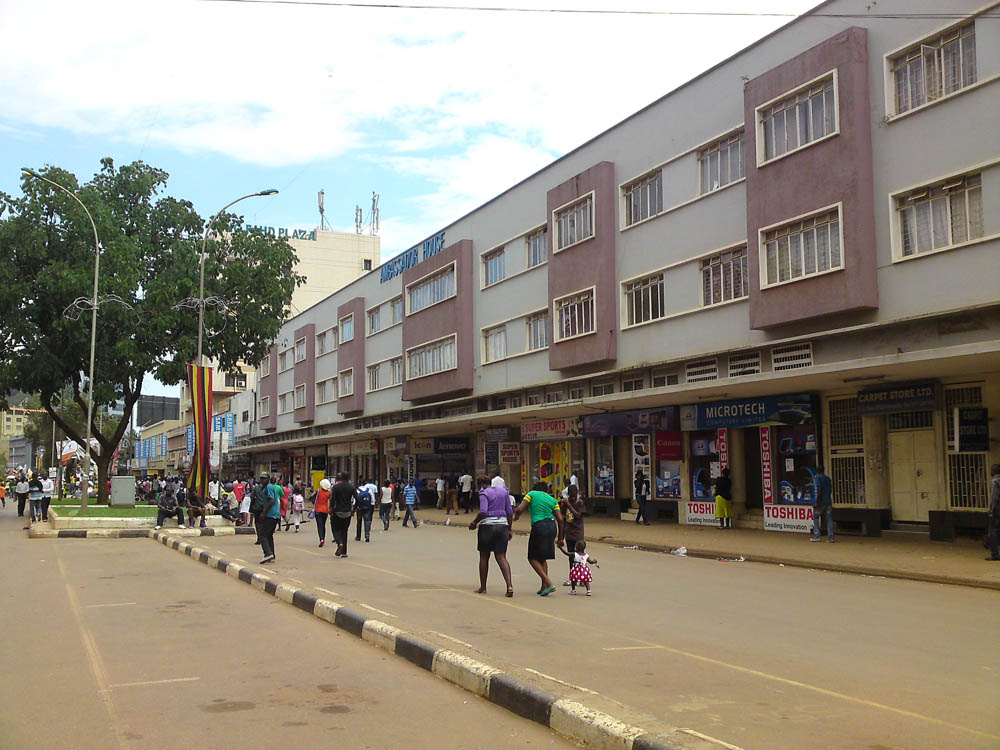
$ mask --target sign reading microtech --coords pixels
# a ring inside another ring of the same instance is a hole
[[[384,283],[410,268],[442,251],[445,245],[445,233],[444,230],[430,237],[419,244],[400,254],[384,264],[381,268],[380,282]]]

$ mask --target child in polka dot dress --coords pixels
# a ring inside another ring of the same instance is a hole
[[[588,596],[592,595],[591,587],[592,577],[588,564],[600,568],[595,558],[589,556],[586,552],[586,542],[581,540],[576,543],[574,553],[561,548],[562,553],[573,559],[573,565],[570,573],[571,595],[576,595],[576,587],[578,583],[584,584]]]

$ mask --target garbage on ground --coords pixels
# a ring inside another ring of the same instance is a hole
[[[622,549],[629,550],[637,550],[639,549],[638,545],[634,545],[630,546],[626,546]]]
[[[745,557],[741,555],[737,558],[727,558],[723,557],[717,558],[718,561],[725,562],[741,562],[745,561]]]
[[[670,550],[670,554],[680,556],[687,556],[687,548],[684,546],[682,546],[677,548]]]

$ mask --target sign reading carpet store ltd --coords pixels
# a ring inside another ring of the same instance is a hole
[[[936,384],[932,381],[899,383],[864,389],[858,392],[858,414],[863,415],[873,415],[937,409],[938,400]]]

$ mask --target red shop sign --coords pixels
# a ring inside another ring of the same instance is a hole
[[[659,460],[682,460],[682,433],[679,431],[658,431],[655,433],[656,447],[656,458]]]

